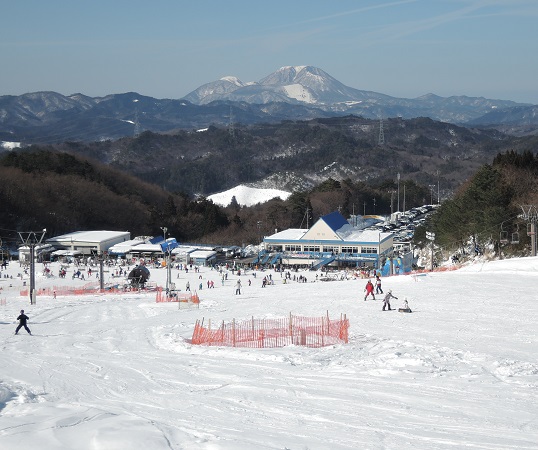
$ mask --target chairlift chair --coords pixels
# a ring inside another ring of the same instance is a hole
[[[511,244],[519,244],[519,233],[517,232],[513,232],[512,235]]]
[[[534,235],[535,234],[533,230],[532,223],[528,222],[530,223],[527,223],[527,235],[530,236]]]
[[[507,244],[508,242],[508,232],[506,231],[501,231],[500,234],[500,243],[503,244]]]

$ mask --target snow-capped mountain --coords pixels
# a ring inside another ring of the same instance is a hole
[[[462,96],[441,97],[433,94],[427,94],[413,99],[399,98],[346,86],[322,70],[312,66],[285,66],[256,82],[245,82],[236,77],[228,76],[199,87],[181,99],[157,99],[132,92],[92,98],[79,94],[66,96],[53,92],[38,92],[15,96],[0,96],[0,140],[9,142],[44,143],[71,141],[91,141],[115,139],[136,134],[137,130],[144,131],[164,132],[176,129],[206,128],[211,125],[228,125],[231,118],[241,124],[278,123],[284,120],[306,120],[346,115],[354,115],[366,118],[403,118],[428,117],[438,121],[462,124],[492,112],[503,111],[503,115],[495,114],[489,118],[506,123],[505,116],[510,116],[510,132],[514,132],[520,122],[524,124],[524,135],[535,132],[538,121],[535,115],[522,108],[511,112],[511,108],[532,106],[511,101]]]
[[[242,83],[235,77],[226,77],[214,82],[206,84],[187,95],[185,99],[196,104],[206,104],[216,100],[242,101],[249,103],[260,103],[281,102],[294,103],[299,102],[329,108],[342,103],[350,105],[370,100],[379,101],[387,101],[391,97],[381,94],[368,91],[363,91],[349,87],[340,82],[321,69],[311,66],[285,66],[269,75],[258,82]]]

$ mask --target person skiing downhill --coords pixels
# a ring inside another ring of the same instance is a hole
[[[371,295],[372,295],[373,300],[375,300],[374,290],[374,286],[370,279],[369,281],[368,279],[367,285],[366,283],[365,290],[366,294],[364,298],[364,301],[366,301],[368,296]]]
[[[385,309],[387,306],[389,311],[391,310],[390,299],[393,298],[398,299],[398,298],[392,295],[392,290],[389,290],[387,294],[385,296],[383,302],[383,306],[382,310],[385,311]]]
[[[27,325],[27,321],[29,320],[29,317],[24,314],[24,310],[21,310],[19,315],[17,319],[19,321],[19,325],[16,329],[15,334],[19,334],[18,333],[21,327],[24,327],[27,332],[31,335],[31,332]]]

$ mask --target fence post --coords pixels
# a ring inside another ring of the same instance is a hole
[[[292,313],[290,311],[289,320],[289,334],[291,338],[293,335],[292,317]]]
[[[237,346],[236,345],[235,327],[235,318],[233,318],[232,323],[232,337],[233,347]]]

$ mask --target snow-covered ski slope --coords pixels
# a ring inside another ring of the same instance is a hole
[[[384,278],[382,288],[400,298],[391,302],[397,308],[406,296],[414,313],[381,312],[382,301],[363,301],[365,280],[315,281],[315,273],[305,272],[308,282],[283,284],[279,274],[272,272],[242,274],[243,295],[234,296],[236,276],[230,272],[223,287],[218,272],[203,267],[200,274],[172,271],[172,279],[183,289],[188,279],[193,288],[203,281],[200,309],[179,310],[177,303],[156,304],[154,294],[101,295],[78,297],[38,297],[36,306],[17,295],[23,281],[15,277],[20,267],[12,262],[7,272],[15,279],[1,279],[0,297],[6,304],[0,306],[0,449],[230,449],[538,449],[538,258],[526,258],[477,264],[454,272]],[[196,318],[217,323],[243,319],[285,317],[292,314],[316,317],[328,313],[334,318],[345,312],[350,321],[350,344],[313,349],[296,346],[272,349],[242,349],[192,346],[189,342]],[[20,309],[25,309],[33,335],[13,334]],[[37,287],[86,283],[78,280],[46,279],[37,275]],[[164,284],[166,269],[151,269],[151,280]],[[262,276],[272,273],[275,284],[262,289]],[[215,280],[215,289],[207,289],[206,280]]]

